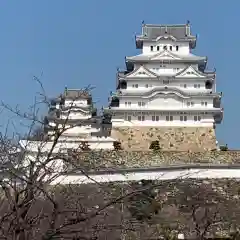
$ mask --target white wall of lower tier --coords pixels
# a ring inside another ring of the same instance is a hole
[[[66,99],[64,103],[64,106],[67,107],[84,107],[88,106],[87,100],[86,99],[74,100],[70,100]],[[60,103],[56,104],[56,108],[59,109],[60,109],[60,104],[58,104]]]
[[[213,118],[208,118],[210,119],[204,119],[200,121],[195,121],[191,120],[183,121],[177,120],[169,121],[163,120],[157,121],[147,120],[143,121],[133,120],[129,121],[122,119],[112,119],[112,126],[115,127],[137,127],[135,126],[144,127],[160,126],[169,127],[213,127],[214,122]]]
[[[85,111],[83,109],[81,113],[81,110],[78,110],[78,112],[75,112],[71,111],[70,113],[66,112],[62,112],[60,116],[60,118],[64,120],[67,119],[77,119],[81,120],[81,119],[85,120],[90,118],[92,117],[90,113],[87,111],[83,112]]]
[[[181,112],[180,108],[177,112],[167,112],[165,113],[157,111],[148,112],[148,111],[137,112],[133,111],[119,112],[115,112],[112,117],[112,122],[113,126],[178,126],[201,127],[212,127],[214,122],[213,113],[207,112]]]
[[[65,132],[64,130],[63,135],[71,135],[76,136],[74,135],[79,135],[79,133],[86,134],[93,132],[97,132],[101,129],[92,128],[91,125],[76,126],[72,125],[74,126],[68,125],[66,124],[65,126],[61,124],[59,124],[58,128],[61,129],[65,129]],[[48,124],[51,126],[55,126],[55,124],[50,124],[52,125]],[[50,134],[53,134],[54,132],[49,131]],[[81,124],[81,121],[79,121],[79,124]]]
[[[177,54],[188,55],[190,52],[189,43],[185,42],[177,42],[177,43],[170,40],[171,41],[167,40],[159,39],[159,41],[155,42],[144,42],[143,46],[142,53],[148,55],[152,54],[153,55],[159,52],[160,51],[163,51],[164,46],[167,46],[168,51],[169,50],[171,45],[172,47],[172,51],[174,54],[179,53]],[[153,51],[151,51],[151,46],[153,46]],[[178,46],[178,51],[176,51],[176,46]],[[159,47],[159,51],[157,49],[158,45]]]
[[[158,94],[158,92],[155,96],[155,93],[148,97],[123,97],[125,98],[120,97],[119,107],[122,108],[141,108],[146,109],[157,108],[162,109],[175,108],[179,108],[179,110],[182,108],[195,109],[201,108],[204,112],[204,109],[209,109],[213,108],[213,98],[201,98],[203,99],[195,98],[188,98],[184,99],[181,97],[176,95],[172,96],[168,96],[167,94]]]
[[[58,184],[84,184],[98,182],[98,183],[109,182],[114,182],[139,181],[144,179],[147,180],[164,180],[179,179],[177,178],[184,179],[188,178],[195,179],[207,179],[205,178],[214,179],[229,178],[240,179],[240,168],[229,169],[227,166],[225,169],[213,168],[206,167],[205,169],[199,168],[200,169],[177,170],[170,170],[172,169],[166,170],[151,171],[145,172],[147,171],[142,171],[127,173],[127,170],[123,175],[122,173],[108,174],[101,174],[97,175],[91,174],[92,175],[85,176],[78,174],[64,175],[60,176],[54,180],[51,184],[53,185]]]
[[[165,84],[164,84],[163,80],[158,80],[140,79],[138,79],[133,80],[127,80],[127,90],[123,89],[120,91],[124,92],[128,91],[129,92],[135,92],[133,93],[140,92],[138,93],[146,92],[152,90],[157,87],[170,87],[179,89],[180,91],[184,91],[187,93],[210,93],[208,92],[215,90],[213,89],[206,89],[205,84],[205,80],[201,79],[201,81],[199,80],[179,79],[176,80],[178,81],[169,81],[169,83]]]
[[[72,141],[68,141],[71,139],[67,138],[62,138],[63,141],[59,141],[56,145],[53,150],[53,153],[57,153],[62,152],[62,153],[66,152],[67,149],[79,149],[81,142],[86,141],[88,142],[90,149],[94,150],[97,149],[101,149],[110,150],[114,149],[113,145],[114,139],[110,137],[105,138],[105,137],[100,138],[96,137],[91,137],[87,138],[83,138],[75,139],[73,137]],[[53,143],[53,141],[44,142],[34,141],[20,140],[19,144],[20,143],[21,147],[30,152],[34,152],[37,153],[40,151],[41,153],[48,152],[52,149]]]

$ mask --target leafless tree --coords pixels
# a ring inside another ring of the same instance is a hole
[[[0,135],[0,184],[1,188],[0,203],[0,239],[28,240],[77,239],[81,240],[106,239],[158,239],[162,237],[166,239],[174,239],[180,231],[197,239],[203,239],[221,230],[231,229],[235,238],[238,236],[239,222],[239,193],[237,185],[230,191],[234,183],[226,180],[223,184],[225,188],[219,190],[217,186],[214,188],[210,179],[208,184],[200,181],[187,180],[167,181],[146,181],[122,183],[117,182],[111,183],[99,183],[90,178],[89,171],[97,171],[99,166],[95,170],[92,163],[90,170],[90,163],[78,162],[83,150],[89,151],[85,143],[72,151],[55,151],[60,138],[68,128],[68,117],[61,128],[55,128],[50,148],[47,152],[43,150],[48,139],[44,134],[43,127],[44,123],[39,115],[39,104],[49,104],[49,100],[39,79],[35,78],[41,87],[40,97],[36,98],[29,111],[22,113],[18,108],[14,108],[2,103],[2,107],[23,119],[29,133],[24,137],[28,140],[38,140],[40,144],[36,153],[30,159],[27,145],[23,149],[14,138],[9,138],[6,133]],[[76,170],[91,180],[92,184],[83,184],[79,183],[67,185],[56,181],[60,176],[68,174]],[[91,154],[93,162],[99,162],[98,156],[93,150]],[[59,159],[64,163],[59,169]]]
[[[1,177],[0,181],[1,189],[0,222],[0,239],[19,239],[17,240],[38,239],[46,240],[55,239],[105,239],[106,236],[115,236],[122,229],[121,220],[118,208],[112,209],[112,206],[119,204],[125,195],[121,192],[116,196],[105,186],[93,181],[94,184],[84,185],[61,185],[61,183],[52,184],[58,177],[69,173],[68,169],[64,167],[60,170],[58,164],[60,159],[64,162],[64,166],[72,163],[77,154],[81,154],[81,150],[86,150],[86,144],[84,144],[74,151],[62,152],[61,148],[56,152],[56,147],[59,143],[59,139],[68,128],[68,116],[61,128],[55,128],[51,142],[51,147],[47,152],[42,150],[49,139],[45,137],[43,130],[44,123],[39,116],[39,104],[49,104],[49,100],[46,95],[41,83],[38,78],[35,78],[41,87],[41,93],[29,110],[31,111],[22,113],[19,108],[13,108],[2,102],[2,107],[6,110],[10,111],[25,121],[28,129],[27,140],[39,140],[38,151],[30,158],[27,144],[24,149],[16,143],[18,142],[8,138],[6,134],[2,134],[0,139],[1,153]],[[88,177],[84,167],[78,166],[78,170],[87,177]]]

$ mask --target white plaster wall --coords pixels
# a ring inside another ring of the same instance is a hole
[[[200,109],[204,110],[205,109],[207,110],[213,108],[213,99],[205,98],[206,99],[192,98],[184,98],[178,97],[176,94],[174,97],[163,94],[159,94],[154,97],[150,98],[141,98],[125,97],[120,99],[120,101],[119,108],[124,109],[144,109],[142,110],[151,109],[178,109],[179,107],[179,111],[184,108],[185,109]],[[139,102],[140,103],[144,103],[143,106],[140,104],[142,106],[139,106]],[[188,103],[190,103],[190,106],[188,106]]]
[[[204,93],[209,93],[210,91],[215,92],[211,89],[206,89],[205,87],[205,83],[204,79],[199,79],[198,81],[191,79],[178,79],[173,81],[171,80],[170,79],[169,83],[163,82],[163,79],[158,79],[154,80],[150,79],[144,79],[134,80],[131,79],[127,80],[127,89],[121,89],[122,92],[145,92],[149,91],[155,87],[166,87],[164,86],[178,88],[183,91],[195,93],[203,92]],[[136,89],[136,85],[137,83],[138,87]]]
[[[169,40],[160,40],[157,42],[144,42],[143,45],[142,53],[147,55],[151,54],[155,54],[158,52],[157,50],[157,46],[161,47],[160,48],[159,51],[164,51],[163,50],[163,46],[165,46],[166,45],[168,50],[170,51],[169,48],[171,46],[173,47],[172,52],[180,54],[185,55],[189,54],[190,50],[189,45],[189,43],[183,42],[176,42]],[[179,48],[177,52],[175,46],[179,46]],[[153,46],[153,51],[151,51],[151,46]]]
[[[54,153],[66,152],[67,149],[77,149],[82,141],[87,141],[89,145],[90,149],[113,149],[113,145],[114,139],[109,137],[105,138],[105,137],[102,138],[92,137],[88,139],[79,139],[79,142],[74,141],[72,142],[62,141],[64,142],[58,142],[55,146],[53,150],[53,154]],[[39,150],[42,154],[44,152],[48,152],[52,149],[53,145],[53,142],[46,142],[32,141],[20,140],[20,143],[23,148],[30,152],[39,152]]]
[[[73,126],[75,127],[70,126],[66,126],[66,131],[62,134],[67,135],[74,135],[74,136],[79,134],[81,133],[85,134],[83,133],[87,133],[96,132],[100,130],[101,129],[92,128],[91,125],[86,125],[88,126]]]
[[[127,113],[126,115],[121,117],[115,116],[112,117],[112,122],[113,126],[118,127],[122,126],[122,127],[126,126],[130,127],[141,126],[149,126],[147,127],[156,126],[175,126],[179,127],[183,126],[196,127],[212,127],[214,122],[214,117],[210,114],[192,114],[194,115],[185,114],[186,117],[187,115],[187,121],[180,121],[180,114],[171,114],[172,117],[173,115],[173,121],[166,121],[166,115],[162,114],[155,114],[159,116],[159,121],[152,121],[152,115],[154,114],[145,115],[145,120],[143,121],[139,121],[138,119],[138,115],[132,114],[128,114],[131,115],[131,121],[127,121]],[[194,116],[199,116],[197,115],[201,116],[201,121],[194,121]],[[184,116],[184,114],[181,115]]]
[[[61,114],[60,118],[63,119],[79,119],[79,120],[83,119],[87,119],[91,118],[91,114],[87,112],[80,112],[80,111],[76,113],[76,112],[71,111],[70,113]]]
[[[86,99],[82,99],[80,100],[65,100],[65,106],[67,107],[72,106],[72,107],[76,106],[78,107],[87,106],[88,104],[87,105],[87,101]]]
[[[205,169],[199,169],[177,170],[162,170],[150,172],[144,172],[126,173],[122,174],[120,173],[100,175],[88,175],[90,176],[77,175],[61,176],[51,183],[53,185],[60,183],[63,184],[84,184],[98,182],[98,183],[109,182],[117,182],[122,181],[120,182],[135,181],[140,181],[144,179],[147,180],[166,180],[179,179],[177,178],[184,179],[204,179],[208,178],[211,179],[232,178],[240,180],[240,169],[227,169],[229,168],[224,169],[212,168],[210,169],[206,167]]]
[[[182,108],[183,106],[183,100],[179,98],[175,97],[175,98],[168,97],[166,94],[166,96],[158,97],[158,96],[151,98],[153,99],[148,99],[147,109],[148,108],[157,108],[155,107],[164,108]]]

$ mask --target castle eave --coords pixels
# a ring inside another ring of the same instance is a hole
[[[154,107],[148,108],[144,107],[140,108],[141,107],[132,108],[134,107],[129,108],[113,107],[109,108],[107,108],[108,111],[113,112],[133,112],[131,111],[138,112],[150,112],[154,111],[161,112],[202,112],[217,113],[215,114],[220,113],[222,112],[222,108],[185,108],[158,108],[160,107],[152,108]]]
[[[157,93],[165,93],[167,94],[172,92],[178,94],[179,94],[183,97],[189,98],[190,97],[195,97],[200,98],[204,97],[213,98],[220,97],[221,93],[200,92],[189,92],[183,91],[178,88],[174,87],[162,87],[158,86],[160,87],[156,87],[148,91],[142,92],[138,92],[134,91],[130,92],[127,90],[121,89],[121,92],[118,96],[122,98],[127,97],[139,97],[141,98],[146,97],[151,97],[152,94]]]
[[[189,45],[192,49],[196,47],[196,45],[197,37],[192,35],[190,29],[190,25],[188,24],[172,25],[161,25],[147,24],[143,24],[142,27],[142,33],[141,35],[137,35],[135,36],[136,42],[136,47],[140,49],[142,48],[143,42],[157,42],[158,40],[165,39],[170,39],[173,41],[185,42],[189,42]]]

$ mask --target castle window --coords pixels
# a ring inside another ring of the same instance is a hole
[[[147,84],[145,84],[145,87],[148,88],[150,86]]]
[[[176,51],[180,50],[179,49],[179,46],[176,46]]]
[[[172,46],[168,47],[170,48],[170,51],[172,51]]]
[[[133,84],[132,87],[134,88],[138,88],[138,84]]]
[[[194,102],[187,102],[187,106],[194,106]]]
[[[124,114],[124,119],[127,121],[131,121],[131,115],[127,114]]]
[[[165,50],[167,50],[167,46],[166,45],[162,48]]]
[[[167,114],[166,119],[166,121],[173,121],[173,116],[170,115],[169,117]]]
[[[169,84],[169,80],[163,80],[163,84]]]
[[[194,116],[194,121],[201,121],[201,116]]]
[[[153,51],[153,46],[150,47],[151,51]]]
[[[184,84],[184,88],[187,88],[187,84]]]
[[[187,121],[187,116],[182,116],[181,114],[180,119],[180,121]]]
[[[209,81],[209,80],[205,82],[205,88],[208,89],[212,89],[212,81]]]
[[[152,121],[159,121],[159,116],[157,116],[153,115],[152,117]]]
[[[145,106],[145,102],[138,102],[138,106]]]
[[[158,47],[157,45],[157,51],[161,50],[160,49],[159,45]]]
[[[127,82],[124,80],[120,80],[118,85],[118,89],[127,89]]]
[[[144,115],[140,115],[139,117],[138,115],[138,121],[145,121],[145,116]]]

